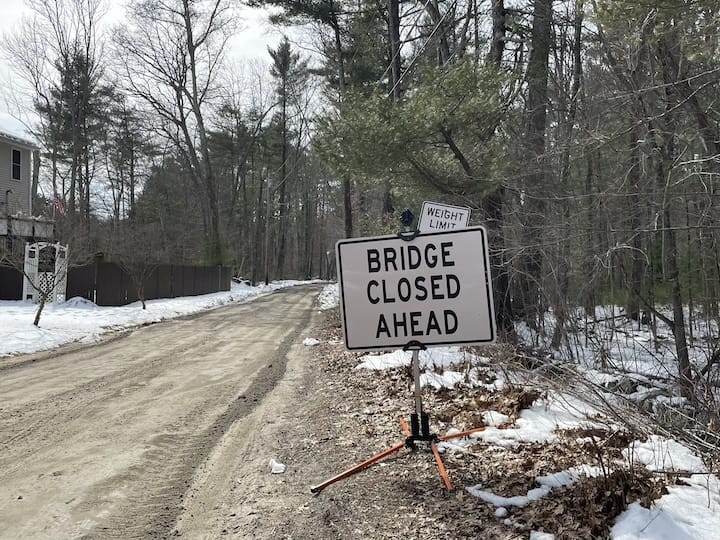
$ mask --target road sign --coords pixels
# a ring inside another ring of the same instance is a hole
[[[418,225],[419,232],[438,232],[455,230],[467,228],[470,220],[471,209],[467,207],[455,206],[447,205],[440,203],[424,201],[422,207]]]
[[[421,234],[409,241],[393,236],[354,239],[339,241],[336,246],[345,347],[349,350],[384,350],[403,347],[413,341],[428,346],[492,343],[496,336],[487,248],[487,234],[483,227],[474,228],[440,233]]]

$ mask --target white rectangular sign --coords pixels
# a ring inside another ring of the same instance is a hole
[[[455,230],[467,228],[469,223],[471,213],[471,209],[467,207],[453,206],[440,203],[425,201],[423,203],[417,229],[421,232],[438,232]]]
[[[428,346],[492,343],[496,335],[487,247],[487,233],[482,226],[450,232],[421,234],[409,241],[393,236],[341,240],[336,247],[345,346],[349,350],[384,350],[404,347],[412,342]]]

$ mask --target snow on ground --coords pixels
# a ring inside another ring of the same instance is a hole
[[[32,325],[37,305],[23,301],[0,301],[0,357],[48,350],[70,342],[88,343],[97,341],[110,332],[182,316],[219,306],[243,301],[278,289],[311,282],[289,281],[279,281],[265,285],[253,287],[249,285],[232,282],[230,291],[194,296],[146,301],[147,309],[143,310],[139,302],[120,307],[102,307],[82,298],[72,298],[62,304],[47,304],[41,316],[39,328]]]
[[[533,501],[539,500],[549,495],[553,489],[570,486],[580,480],[583,476],[590,477],[600,476],[603,472],[599,467],[581,466],[548,475],[540,476],[535,479],[540,486],[529,490],[526,495],[507,497],[499,496],[488,491],[482,490],[480,485],[467,488],[468,492],[497,507],[524,506]]]
[[[419,351],[419,359],[421,369],[434,368],[436,371],[466,362],[470,362],[476,364],[486,359],[462,350],[458,347],[438,347],[430,349]],[[410,366],[413,352],[400,350],[396,350],[391,352],[379,354],[369,354],[362,357],[356,369],[383,370],[396,367]]]
[[[339,293],[337,284],[328,284],[321,292],[318,297],[318,303],[321,310],[326,310],[331,309],[338,306],[339,300]]]
[[[709,474],[701,459],[679,442],[652,435],[647,441],[634,441],[623,452],[626,462],[617,466],[643,466],[654,471],[679,471],[692,474],[683,478],[680,485],[668,486],[667,492],[649,510],[634,502],[619,516],[611,532],[612,540],[716,540],[720,529],[720,483],[715,475]],[[557,440],[556,430],[597,426],[592,420],[599,415],[592,407],[576,398],[550,391],[546,396],[522,411],[511,427],[501,427],[510,421],[509,417],[495,411],[484,411],[485,430],[463,439],[440,442],[437,447],[442,451],[453,449],[462,451],[474,441],[480,440],[489,445],[500,447],[514,447],[533,442],[551,443]],[[642,400],[654,389],[639,383],[649,382],[648,377],[668,377],[676,374],[671,347],[666,344],[658,348],[651,344],[652,336],[647,330],[632,331],[627,324],[621,333],[614,333],[606,327],[596,329],[608,342],[609,363],[618,369],[610,371],[597,369],[590,359],[599,352],[590,344],[582,348],[580,356],[587,362],[578,369],[590,381],[599,385],[607,385],[629,378],[636,388],[625,396],[629,399]],[[453,388],[458,382],[500,390],[504,384],[501,376],[495,383],[485,384],[477,377],[478,371],[467,367],[485,363],[487,359],[464,352],[457,347],[435,348],[420,352],[421,386]],[[602,472],[598,467],[580,466],[537,478],[524,495],[508,497],[485,490],[479,485],[466,488],[468,492],[497,507],[496,516],[507,516],[507,507],[526,505],[533,501],[552,496],[553,490],[576,483],[582,476],[599,476]],[[382,370],[411,365],[411,352],[394,351],[382,354],[373,353],[360,358],[357,369]],[[533,531],[530,540],[551,540],[555,537],[550,533]],[[680,397],[657,396],[656,400],[677,405],[683,401]],[[698,363],[704,355],[696,350],[694,357]],[[530,338],[527,327],[519,332]],[[463,371],[453,369],[462,365]],[[598,318],[608,315],[603,311]],[[458,431],[450,429],[448,435]]]
[[[259,287],[233,283],[230,291],[199,296],[148,301],[146,311],[137,303],[121,307],[100,307],[86,300],[75,298],[61,304],[46,306],[38,328],[32,325],[36,306],[27,302],[0,301],[0,357],[51,349],[67,342],[92,342],[113,331],[198,312],[218,306],[243,301],[282,288],[308,282],[282,281]],[[623,453],[627,465],[644,466],[651,470],[673,470],[691,473],[680,484],[667,487],[668,492],[649,509],[635,503],[619,516],[611,532],[612,540],[715,540],[720,529],[720,482],[689,449],[672,440],[654,436],[645,441],[634,441]],[[551,442],[556,440],[556,429],[592,426],[597,413],[588,405],[577,399],[551,392],[519,413],[512,427],[501,429],[511,418],[496,411],[485,411],[483,415],[487,429],[473,435],[473,440],[500,447],[521,445],[530,442]],[[602,327],[595,330],[595,344],[576,345],[583,359],[598,355],[599,334],[610,345],[605,351],[611,364],[631,372],[638,383],[647,382],[646,377],[672,374],[671,352],[668,346],[657,348],[650,343],[654,338],[645,331],[632,332],[625,326],[622,333]],[[455,346],[420,351],[421,385],[452,388],[459,382],[498,391],[505,385],[501,373],[494,383],[483,383],[477,366],[488,363],[488,359],[465,352]],[[495,514],[499,517],[507,515],[506,507],[525,504],[543,497],[551,497],[553,491],[577,482],[583,476],[597,476],[601,472],[594,467],[580,466],[535,478],[536,486],[529,486],[526,495],[507,497],[484,490],[481,485],[468,488],[468,492],[498,507]],[[378,370],[409,366],[412,356],[410,352],[396,351],[385,354],[370,354],[361,358],[357,369]],[[580,369],[587,378],[598,384],[610,384],[619,380],[621,376],[598,368],[589,360]],[[338,303],[338,286],[333,284],[325,287],[319,296],[318,305],[321,310],[334,308]],[[438,444],[444,450],[455,448],[461,451],[472,439],[459,439]],[[553,533],[531,531],[529,540],[553,540]],[[639,384],[632,394],[641,400],[650,389]],[[528,339],[538,340],[521,327],[518,331]],[[303,343],[308,346],[317,345],[317,339],[309,337]],[[702,362],[703,352],[695,350],[695,362]],[[660,397],[671,401],[678,398]],[[600,319],[606,312],[596,314]]]
[[[652,434],[647,441],[637,441],[631,444],[623,453],[630,466],[640,463],[652,471],[680,471],[694,473],[706,473],[707,469],[701,459],[694,455],[689,449],[673,440]]]

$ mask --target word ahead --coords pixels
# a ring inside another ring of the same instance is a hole
[[[486,232],[481,226],[452,232],[422,234],[409,241],[394,236],[345,240],[337,243],[336,250],[339,271],[340,293],[346,349],[351,350],[372,350],[401,348],[412,342],[418,342],[426,346],[489,343],[495,339],[495,327],[487,251]]]

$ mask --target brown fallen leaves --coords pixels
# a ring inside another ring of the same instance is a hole
[[[345,510],[332,523],[337,537],[452,539],[472,538],[489,539],[527,539],[532,530],[553,533],[557,540],[607,538],[615,518],[631,502],[639,500],[646,506],[663,494],[663,482],[643,469],[623,470],[619,465],[620,452],[634,439],[633,434],[598,427],[558,431],[558,442],[521,444],[514,447],[499,447],[479,441],[463,451],[449,450],[443,453],[443,459],[455,489],[449,494],[444,488],[430,453],[422,448],[416,453],[405,450],[361,473],[328,488],[321,496],[330,497]],[[411,380],[408,368],[400,368],[379,372],[355,369],[361,354],[344,352],[338,316],[328,315],[321,339],[322,344],[315,348],[319,369],[323,377],[315,398],[326,401],[324,422],[332,422],[335,433],[316,450],[336,454],[338,471],[403,440],[398,417],[408,418],[413,409]],[[462,430],[483,426],[483,412],[493,410],[509,416],[511,425],[522,411],[544,396],[539,390],[517,385],[506,385],[499,392],[461,382],[455,389],[424,389],[423,402],[431,420],[431,430],[439,435],[451,428]],[[509,507],[506,516],[498,517],[493,506],[469,494],[464,488],[481,484],[483,489],[504,497],[523,495],[537,486],[536,478],[585,464],[600,466],[605,473],[593,478],[584,477],[569,487],[553,489],[548,496],[521,507]],[[492,363],[465,367],[477,370],[487,384],[494,379]]]

